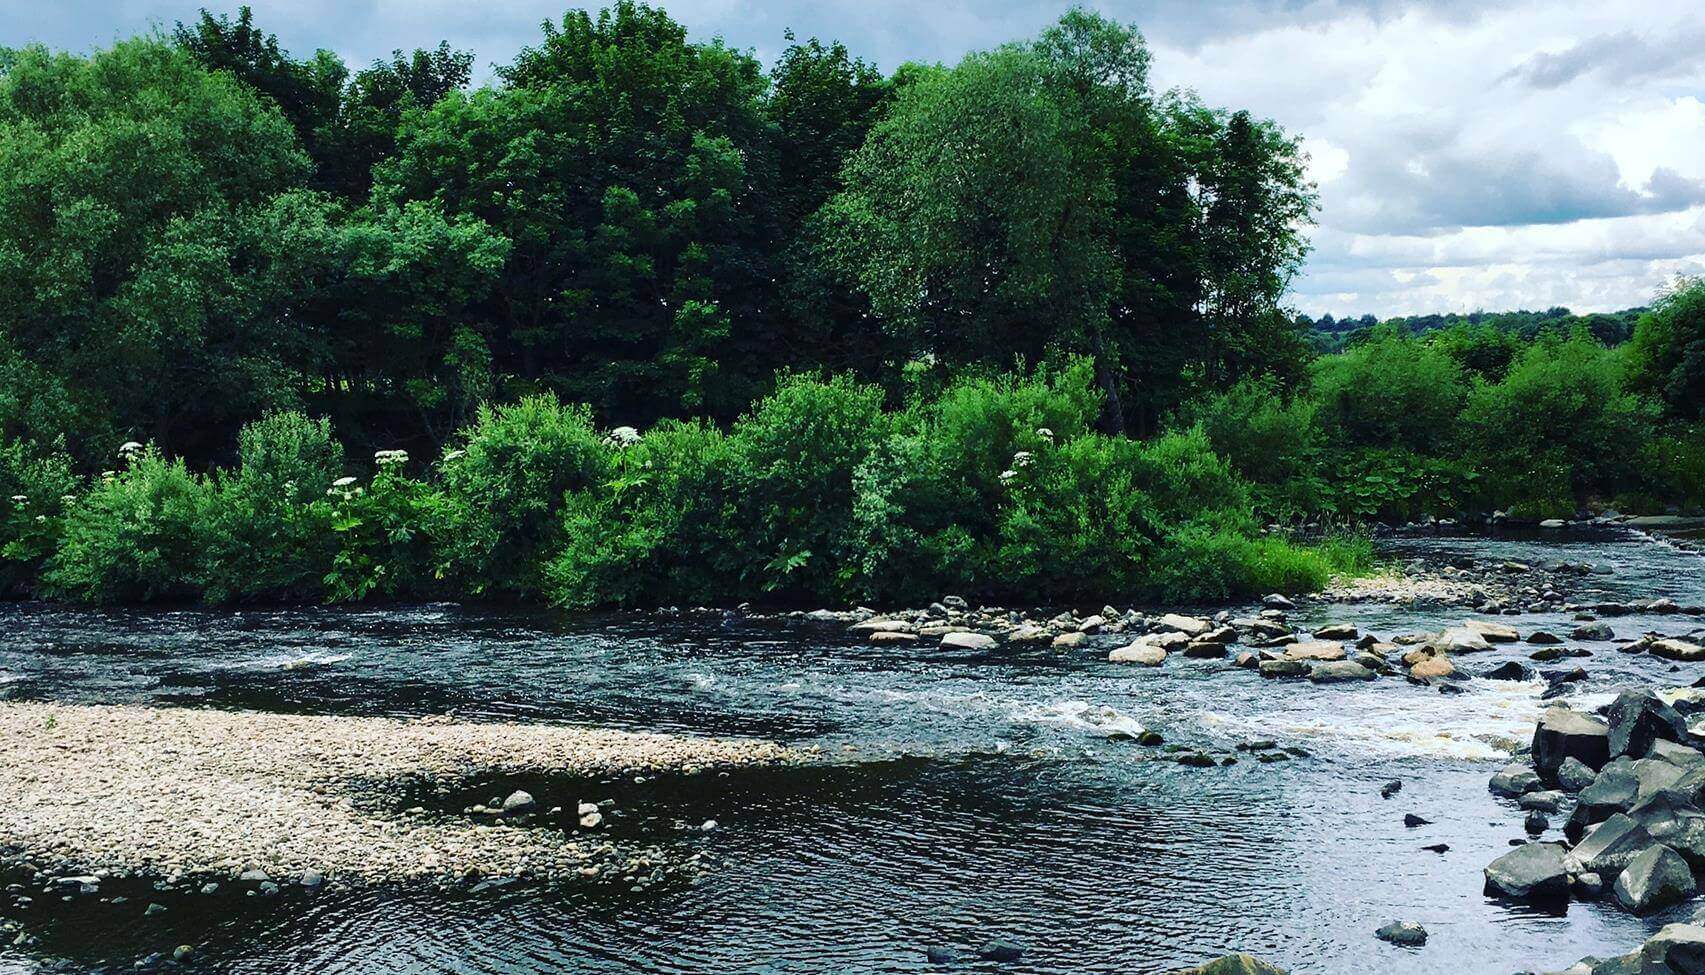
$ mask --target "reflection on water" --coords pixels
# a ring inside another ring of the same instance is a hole
[[[1664,921],[1579,904],[1564,918],[1531,915],[1481,898],[1480,869],[1522,833],[1518,811],[1485,791],[1493,763],[1530,734],[1542,684],[1474,680],[1457,696],[1389,680],[1351,686],[1266,681],[1224,663],[1175,659],[1159,670],[1108,665],[1093,651],[954,652],[867,646],[835,629],[707,614],[564,619],[437,606],[353,611],[94,613],[22,605],[0,609],[0,695],[380,714],[439,713],[757,735],[819,745],[848,766],[833,772],[753,775],[716,794],[678,797],[683,819],[716,818],[721,828],[692,841],[715,862],[702,883],[629,895],[513,888],[476,896],[378,888],[271,914],[239,918],[185,916],[128,930],[50,930],[46,945],[87,965],[193,940],[201,946],[193,967],[236,972],[922,972],[926,944],[971,948],[999,936],[1027,946],[1016,972],[1158,972],[1238,948],[1310,973],[1501,973],[1625,950]],[[1705,558],[1616,535],[1552,535],[1494,539],[1407,539],[1390,543],[1394,557],[1588,561],[1611,569],[1587,580],[1606,599],[1659,596],[1705,602]],[[1301,746],[1311,757],[1201,769],[1176,766],[1128,740],[1148,728],[1174,742],[1222,750],[1255,737]],[[1592,643],[1583,697],[1635,682],[1690,682],[1697,674]],[[1361,605],[1312,610],[1309,620],[1345,619],[1382,636],[1460,621],[1462,613]],[[1401,950],[1374,940],[1373,928],[1393,919],[1422,921],[1433,934],[1424,950]],[[1689,630],[1699,619],[1632,615],[1610,620],[1618,635]],[[1463,661],[1470,674],[1523,654],[1516,646]],[[1520,629],[1570,630],[1568,618],[1513,617]],[[33,965],[33,956],[0,952],[0,967]],[[1380,799],[1381,783],[1404,780],[1396,798]],[[1405,828],[1410,811],[1433,825]]]

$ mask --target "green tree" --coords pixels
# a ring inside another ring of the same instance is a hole
[[[288,124],[275,108],[227,75],[207,71],[181,50],[155,39],[136,39],[84,58],[27,48],[0,75],[0,335],[64,385],[85,415],[106,417],[123,434],[205,453],[225,441],[241,420],[295,398],[297,373],[287,351],[298,345],[299,323],[269,316],[257,296],[270,286],[242,232],[248,217],[306,176],[309,167]],[[83,456],[109,455],[116,443],[70,445]]]
[[[1705,279],[1684,279],[1679,281],[1658,301],[1653,309],[1638,319],[1629,350],[1630,379],[1634,386],[1661,398],[1672,415],[1688,419],[1705,419]]]

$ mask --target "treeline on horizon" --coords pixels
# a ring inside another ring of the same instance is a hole
[[[1556,316],[1532,330],[1486,322],[1368,329],[1325,356],[1284,301],[1316,203],[1298,143],[1270,122],[1148,85],[1148,53],[1137,30],[1076,9],[1040,35],[944,65],[904,64],[887,76],[835,43],[793,40],[772,67],[717,41],[696,44],[663,10],[625,2],[596,14],[571,10],[482,87],[470,88],[472,56],[441,44],[351,70],[328,51],[294,58],[243,9],[84,55],[0,49],[0,493],[0,588],[87,601],[491,597],[547,600],[566,606],[789,600],[915,599],[951,591],[1022,601],[1126,595],[1195,600],[1312,586],[1366,562],[1366,545],[1347,538],[1301,547],[1265,530],[1266,523],[1442,515],[1508,505],[1537,516],[1611,500],[1648,507],[1705,501],[1705,451],[1698,428],[1705,362],[1701,289],[1682,281],[1624,335]]]

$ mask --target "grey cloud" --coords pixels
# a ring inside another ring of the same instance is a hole
[[[1640,78],[1661,78],[1696,67],[1705,32],[1694,30],[1654,39],[1624,31],[1588,38],[1561,52],[1535,54],[1503,75],[1505,80],[1514,79],[1536,88],[1549,89],[1560,87],[1588,75],[1594,75],[1613,82],[1625,82]]]

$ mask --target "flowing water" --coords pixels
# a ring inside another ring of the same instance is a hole
[[[567,618],[436,606],[367,610],[99,613],[26,605],[0,608],[0,693],[8,697],[395,715],[438,713],[768,737],[823,749],[824,767],[752,773],[651,797],[683,820],[715,819],[720,827],[663,840],[704,854],[713,866],[697,884],[663,885],[640,893],[515,886],[473,894],[384,887],[335,894],[272,913],[47,930],[32,952],[0,947],[0,972],[112,966],[189,939],[199,946],[187,969],[245,973],[926,972],[925,945],[972,949],[997,936],[1025,946],[1017,963],[968,962],[965,971],[1157,973],[1243,949],[1302,973],[1496,973],[1561,967],[1584,955],[1621,953],[1686,908],[1639,920],[1607,906],[1575,904],[1561,917],[1485,900],[1480,869],[1522,834],[1521,813],[1485,790],[1497,763],[1530,735],[1543,684],[1473,679],[1451,696],[1391,678],[1351,686],[1263,680],[1226,662],[1174,659],[1158,670],[1106,664],[1103,653],[872,647],[834,627],[707,613]],[[1580,600],[1664,597],[1705,603],[1705,556],[1611,531],[1483,538],[1406,538],[1387,543],[1390,557],[1590,561],[1611,571],[1584,579]],[[1589,641],[1588,679],[1570,697],[1588,704],[1628,684],[1689,683],[1701,674]],[[1189,769],[1128,740],[1146,727],[1174,742],[1226,750],[1251,738],[1271,738],[1309,753],[1294,761]],[[1357,604],[1308,610],[1301,621],[1347,620],[1381,636],[1446,625],[1464,614]],[[1687,632],[1700,618],[1632,615],[1609,619],[1618,636]],[[1397,919],[1423,922],[1432,938],[1422,950],[1395,948],[1373,938],[1376,926]],[[1462,661],[1471,674],[1533,649],[1518,644]],[[1523,615],[1508,622],[1565,633],[1575,625],[1563,616]],[[1379,786],[1396,777],[1403,791],[1382,800]],[[1433,822],[1406,829],[1405,812]]]

